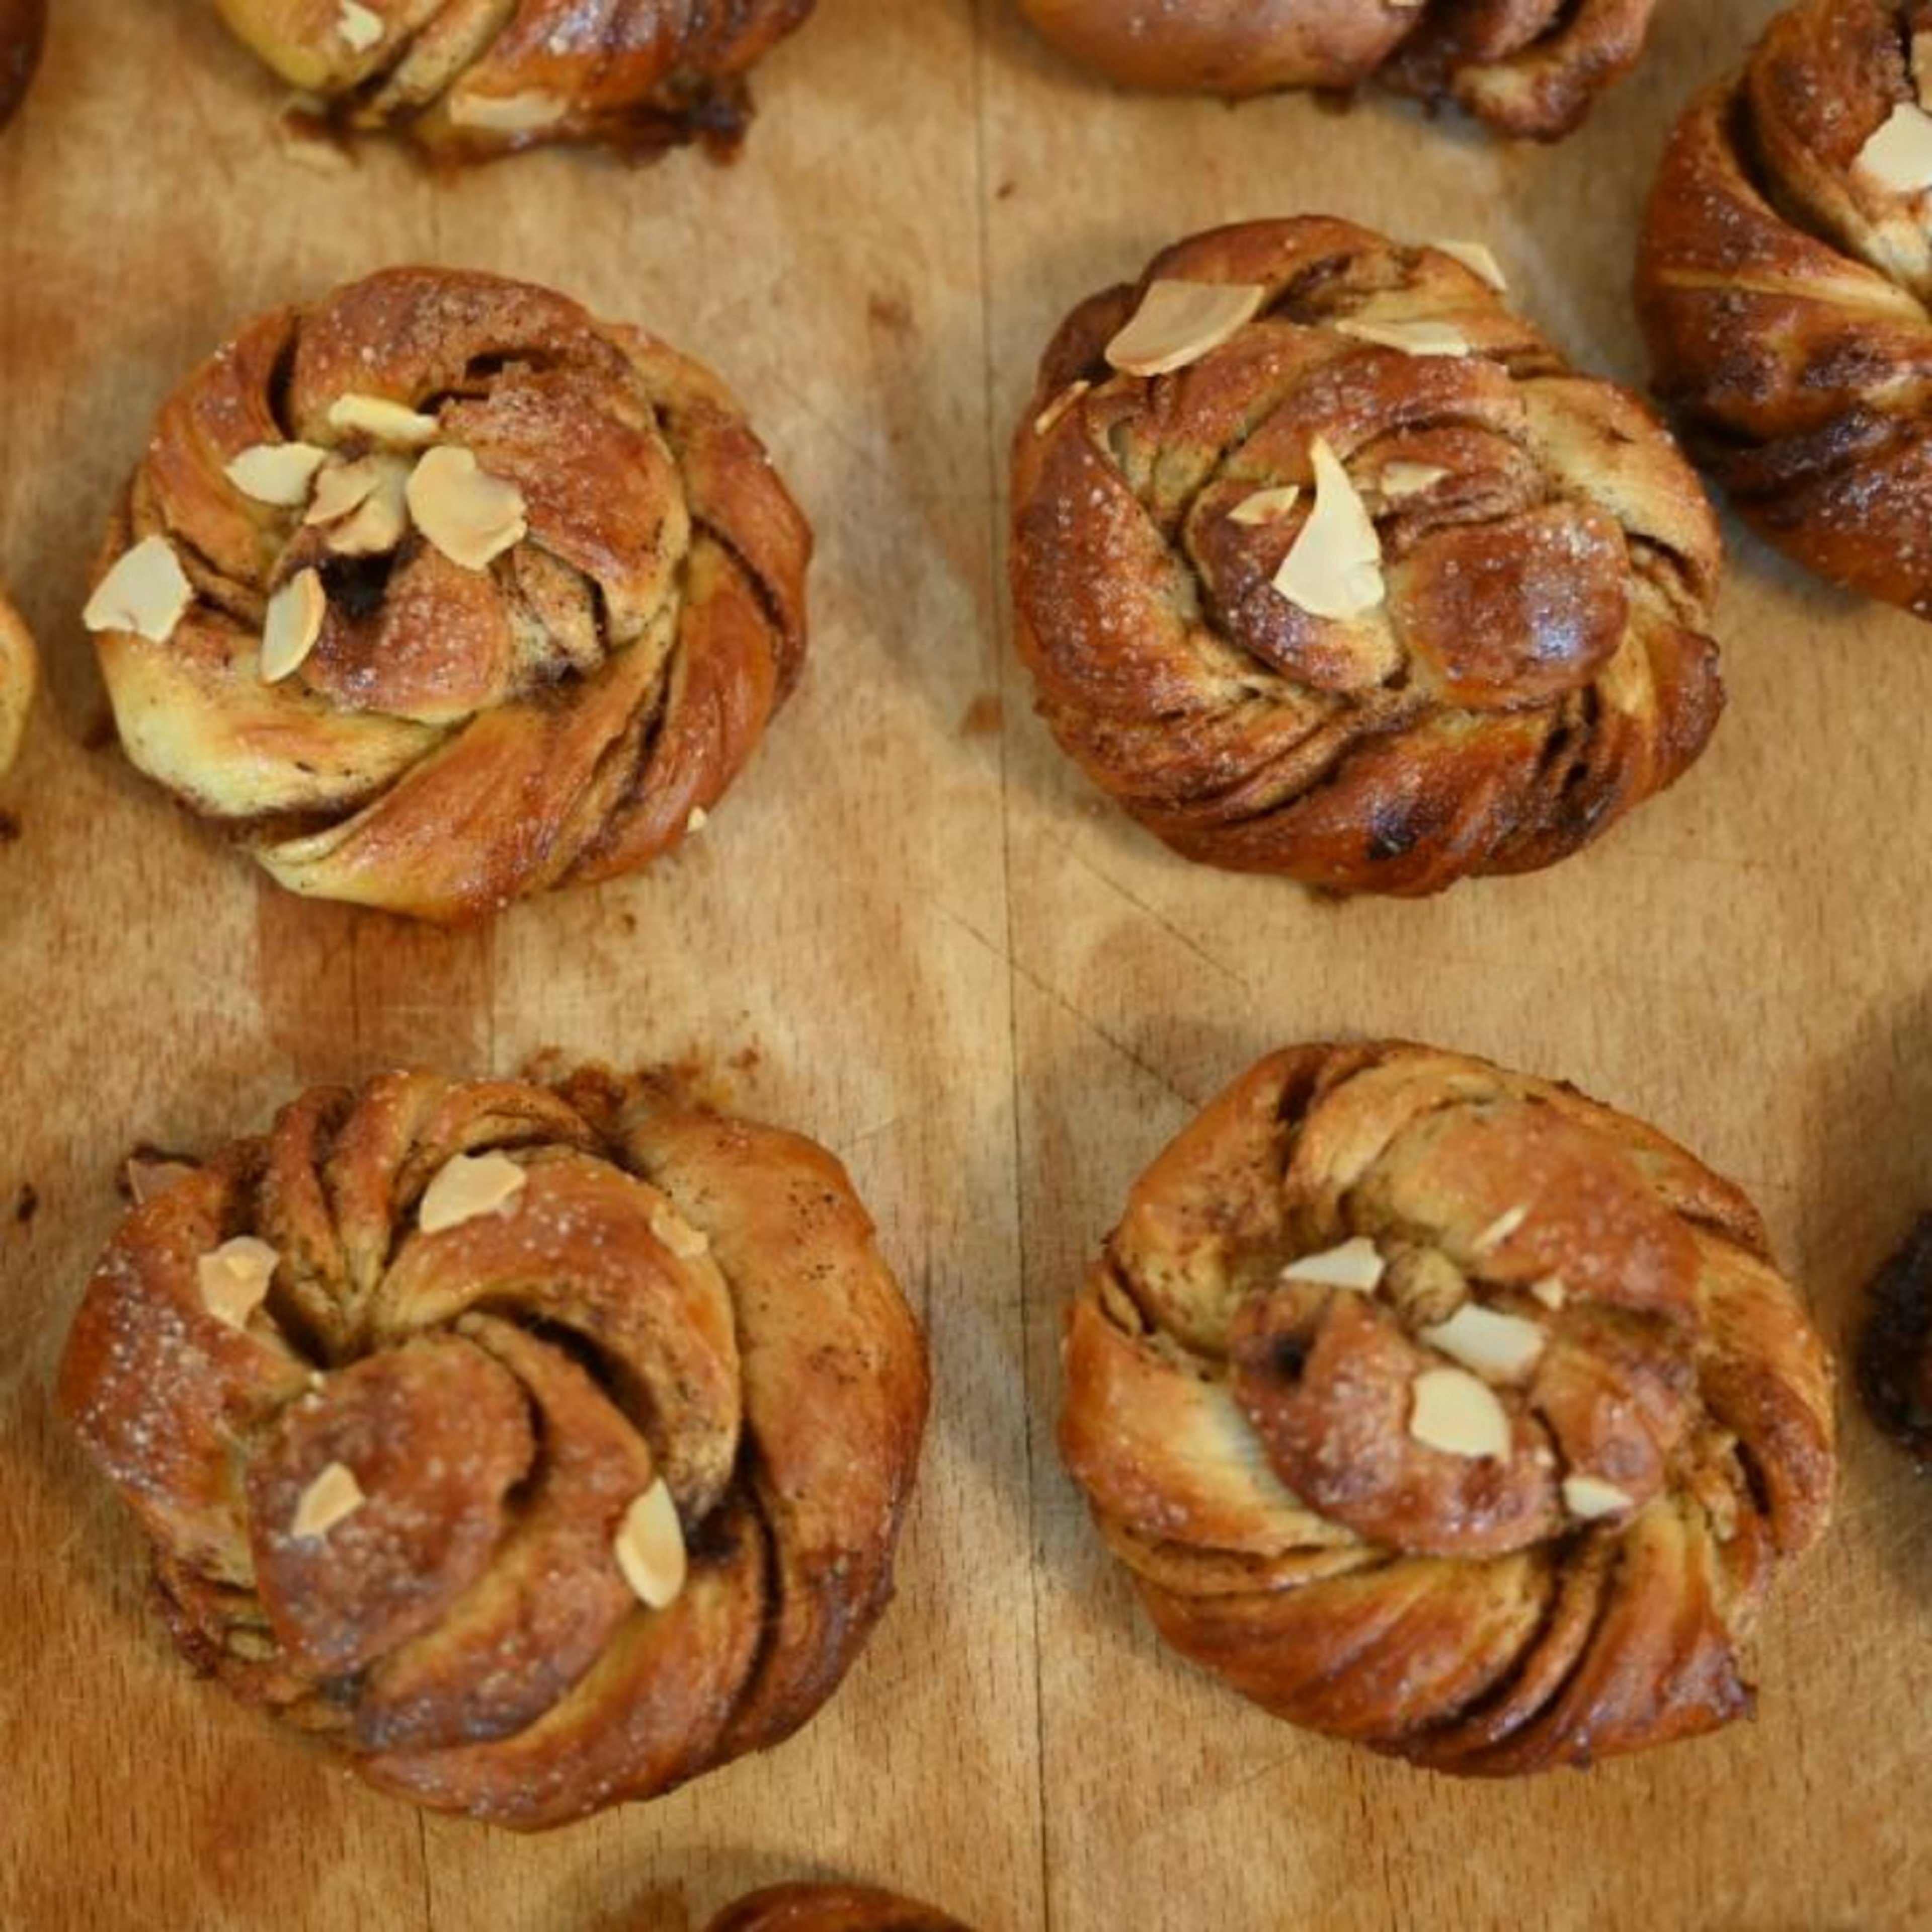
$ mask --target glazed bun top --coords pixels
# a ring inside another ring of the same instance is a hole
[[[1703,748],[1722,705],[1711,616],[1721,556],[1715,522],[1696,475],[1640,398],[1579,372],[1507,302],[1492,258],[1468,244],[1411,247],[1341,221],[1307,217],[1212,230],[1163,250],[1136,283],[1102,292],[1074,310],[1051,344],[1015,442],[1012,566],[1018,645],[1036,677],[1042,712],[1065,749],[1137,819],[1188,858],[1346,892],[1429,893],[1473,874],[1530,871],[1572,854],[1682,773]]]
[[[167,400],[109,538],[88,613],[124,747],[136,766],[237,837],[290,890],[451,922],[477,918],[548,886],[633,871],[679,842],[737,776],[801,668],[810,532],[735,401],[708,370],[640,329],[601,322],[552,290],[481,274],[416,267],[395,268],[249,324]]]

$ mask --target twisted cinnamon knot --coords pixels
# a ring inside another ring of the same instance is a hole
[[[1744,68],[1699,98],[1673,134],[1655,187],[1643,232],[1637,293],[1660,394],[1682,412],[1694,449],[1729,490],[1741,513],[1770,542],[1806,568],[1873,596],[1932,616],[1932,232],[1927,223],[1932,160],[1932,10],[1921,0],[1807,0],[1773,20]]]
[[[1575,129],[1600,93],[1634,67],[1640,56],[1658,0],[1019,0],[1022,13],[1061,50],[1126,86],[1244,96],[1282,88],[1349,88],[1372,80],[1429,103],[1452,102],[1503,134],[1552,140]]]
[[[225,825],[285,886],[446,921],[472,918],[547,887],[633,871],[681,839],[736,778],[803,658],[808,530],[730,397],[706,370],[639,331],[600,324],[559,295],[483,275],[404,268],[262,318],[188,380],[168,402],[113,531],[88,615],[124,745],[134,762],[198,812]]]
[[[22,104],[38,68],[44,38],[46,22],[46,0],[0,0],[0,128],[4,128]]]
[[[1830,1364],[1742,1193],[1654,1131],[1562,1087],[1419,1046],[1302,1047],[1264,1060],[1208,1108],[1144,1175],[1070,1319],[1061,1444],[1066,1461],[1168,1642],[1279,1716],[1450,1772],[1505,1775],[1600,1758],[1715,1728],[1750,1708],[1738,1652],[1772,1576],[1822,1532],[1834,1468]]]
[[[1240,226],[1192,238],[1157,257],[1138,286],[1107,291],[1075,310],[1046,352],[1031,410],[1016,440],[1012,571],[1020,646],[1037,677],[1042,712],[1064,748],[1142,823],[1187,857],[1346,891],[1426,894],[1471,874],[1524,871],[1556,862],[1676,778],[1702,749],[1722,706],[1709,614],[1721,558],[1715,525],[1696,478],[1641,404],[1625,391],[1578,375],[1500,299],[1486,254],[1402,248],[1343,222],[1312,218]]]
[[[267,1137],[235,1142],[130,1212],[103,1256],[68,1340],[58,1393],[63,1412],[153,1539],[159,1599],[180,1648],[244,1698],[346,1750],[365,1779],[427,1806],[531,1830],[651,1795],[792,1732],[832,1694],[883,1610],[927,1403],[923,1345],[841,1166],[808,1141],[694,1109],[652,1087],[586,1072],[556,1087],[395,1073],[358,1090],[315,1089],[284,1108]]]
[[[16,760],[38,684],[38,663],[33,640],[22,618],[3,594],[0,592],[0,777],[4,777]]]
[[[965,1932],[958,1922],[934,1909],[881,1890],[853,1886],[794,1885],[769,1888],[740,1900],[712,1920],[706,1932]]]
[[[815,0],[217,0],[231,29],[284,81],[328,103],[344,124],[358,130],[392,129],[439,156],[474,160],[551,142],[598,142],[645,154],[700,139],[721,154],[736,148],[752,117],[746,76],[764,54],[805,22]]]

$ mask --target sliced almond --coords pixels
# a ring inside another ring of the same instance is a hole
[[[1355,1237],[1328,1250],[1298,1258],[1282,1268],[1279,1278],[1282,1283],[1306,1282],[1353,1292],[1372,1294],[1381,1283],[1386,1264],[1372,1240],[1367,1237]]]
[[[1562,1276],[1552,1275],[1532,1284],[1528,1292],[1541,1305],[1553,1311],[1560,1311],[1567,1304],[1568,1291]]]
[[[1428,1447],[1468,1459],[1506,1458],[1510,1454],[1513,1438],[1508,1416],[1493,1390],[1478,1377],[1460,1368],[1426,1370],[1416,1378],[1412,1387],[1411,1436]]]
[[[362,1508],[367,1499],[352,1471],[340,1462],[331,1462],[305,1489],[299,1499],[290,1525],[290,1534],[297,1539],[321,1538]]]
[[[91,632],[133,632],[156,643],[166,643],[194,599],[194,589],[171,545],[160,536],[152,536],[140,542],[119,558],[97,585],[83,611],[83,623]]]
[[[1526,1204],[1517,1204],[1504,1211],[1478,1234],[1471,1245],[1471,1253],[1479,1256],[1496,1248],[1512,1238],[1527,1221],[1530,1210]]]
[[[1499,292],[1508,292],[1508,279],[1492,251],[1482,242],[1470,241],[1437,240],[1431,244],[1436,250],[1457,261]]]
[[[1472,352],[1471,344],[1457,329],[1438,320],[1422,320],[1412,322],[1379,322],[1351,320],[1334,324],[1337,333],[1416,357],[1466,357]]]
[[[1932,187],[1932,114],[1914,103],[1900,103],[1862,147],[1852,165],[1885,188],[1901,194],[1916,195]]]
[[[538,131],[563,120],[568,110],[568,104],[557,95],[534,90],[512,94],[497,95],[465,91],[452,94],[448,102],[448,118],[454,124],[488,131],[513,134]]]
[[[1084,395],[1090,392],[1093,386],[1090,381],[1082,378],[1071,383],[1058,394],[1036,418],[1034,427],[1036,436],[1043,436],[1048,434]]]
[[[397,548],[410,529],[406,492],[412,470],[412,460],[382,452],[362,460],[374,478],[374,487],[352,512],[330,525],[324,541],[332,554],[347,556],[383,555]]]
[[[264,682],[273,683],[291,674],[304,662],[320,638],[327,614],[327,597],[320,576],[314,568],[303,569],[273,595],[268,604],[260,656],[260,674]]]
[[[194,1166],[187,1162],[171,1160],[137,1154],[130,1156],[123,1166],[122,1178],[128,1196],[136,1205],[143,1204],[197,1171]]]
[[[1128,374],[1146,377],[1171,373],[1190,365],[1226,343],[1257,315],[1268,298],[1266,288],[1252,285],[1157,280],[1149,286],[1135,315],[1106,348],[1108,364]]]
[[[357,0],[340,0],[337,20],[337,32],[340,39],[354,52],[365,52],[376,46],[382,39],[386,28],[382,17]]]
[[[1594,1520],[1629,1510],[1635,1500],[1622,1489],[1599,1478],[1581,1473],[1566,1478],[1561,1486],[1564,1505],[1570,1514],[1582,1520]]]
[[[649,1608],[663,1610],[674,1603],[684,1589],[688,1574],[688,1552],[675,1503],[664,1481],[660,1478],[628,1506],[614,1542],[614,1555],[620,1570],[632,1592]]]
[[[197,1284],[204,1306],[215,1318],[236,1330],[245,1329],[249,1318],[266,1299],[280,1256],[273,1247],[255,1238],[240,1236],[197,1258]]]
[[[709,820],[709,815],[702,807],[693,807],[687,818],[686,830],[686,836],[694,836],[703,831]]]
[[[1242,526],[1262,526],[1282,520],[1291,512],[1303,494],[1300,486],[1292,485],[1261,489],[1245,497],[1228,513],[1228,520]]]
[[[327,418],[332,427],[345,433],[361,432],[384,444],[406,448],[427,447],[440,432],[436,419],[389,399],[350,392],[336,398],[329,408]]]
[[[410,512],[424,537],[447,558],[462,567],[478,572],[528,534],[524,499],[515,484],[482,470],[472,452],[458,446],[442,446],[426,453],[408,480],[406,497]]]
[[[1315,507],[1273,580],[1275,589],[1292,603],[1318,618],[1351,619],[1381,604],[1385,595],[1379,538],[1360,496],[1325,438],[1317,436],[1310,448],[1316,483]]]
[[[308,526],[325,526],[340,520],[357,510],[382,484],[383,458],[371,455],[347,461],[339,458],[328,458],[315,479],[311,498],[302,521]]]
[[[445,1164],[426,1188],[418,1210],[418,1224],[424,1234],[436,1234],[483,1216],[502,1213],[528,1184],[526,1169],[500,1152],[493,1151],[478,1156],[458,1154]]]
[[[251,500],[276,507],[293,508],[307,502],[317,471],[326,459],[327,452],[311,444],[297,442],[256,445],[244,450],[226,466],[224,472],[233,485]]]
[[[332,554],[354,556],[386,554],[399,544],[409,527],[406,494],[412,459],[380,451],[349,461],[332,457],[320,471],[304,524],[328,527],[325,542]]]
[[[1396,460],[1384,464],[1378,476],[1376,486],[1384,499],[1398,501],[1422,493],[1449,476],[1450,471],[1438,466]]]
[[[652,1234],[674,1255],[682,1259],[693,1259],[707,1252],[710,1246],[708,1237],[671,1208],[663,1206],[653,1213],[650,1224]]]
[[[1484,1307],[1473,1302],[1466,1304],[1444,1322],[1420,1329],[1420,1340],[1480,1375],[1496,1380],[1513,1382],[1525,1378],[1540,1360],[1548,1340],[1544,1328],[1534,1320]]]

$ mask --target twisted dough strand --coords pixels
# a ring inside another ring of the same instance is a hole
[[[308,308],[279,310],[249,326],[167,402],[103,562],[152,538],[172,547],[194,587],[194,602],[166,640],[112,629],[96,640],[124,747],[136,766],[240,838],[291,890],[451,921],[480,917],[522,895],[634,870],[679,842],[740,771],[802,664],[809,531],[729,394],[710,373],[641,332],[600,324],[560,295],[484,275],[410,268],[382,273]],[[331,527],[250,496],[230,472],[245,452],[294,443],[406,471],[421,453],[339,421],[343,400],[369,398],[425,416],[433,447],[470,451],[487,475],[519,490],[528,522],[521,538],[482,567],[464,567],[406,524],[373,555],[344,554]],[[272,598],[314,570],[328,601],[318,641],[292,675],[271,681],[260,649]]]
[[[1926,616],[1932,613],[1932,261],[1922,191],[1892,184],[1862,159],[1868,144],[1898,111],[1917,112],[1921,95],[1913,73],[1913,38],[1932,29],[1932,11],[1919,0],[1805,0],[1773,20],[1744,68],[1700,97],[1675,131],[1658,176],[1643,232],[1637,294],[1660,394],[1681,412],[1694,448],[1759,532],[1805,568]]]
[[[1453,102],[1503,134],[1551,140],[1574,130],[1601,92],[1638,60],[1658,0],[1026,0],[1021,9],[1055,45],[1126,85],[1246,95],[1282,88],[1349,88],[1371,80],[1428,102]]]
[[[1759,1218],[1743,1196],[1654,1131],[1564,1088],[1461,1057],[1400,1045],[1295,1048],[1263,1061],[1190,1126],[1145,1174],[1070,1319],[1062,1453],[1166,1640],[1276,1714],[1448,1772],[1502,1775],[1600,1758],[1714,1728],[1750,1708],[1738,1653],[1774,1574],[1814,1541],[1826,1524],[1834,1465],[1830,1361],[1766,1252]],[[1424,1382],[1447,1371],[1449,1385],[1502,1432],[1487,1449],[1424,1422]],[[1537,1338],[1513,1364],[1496,1357],[1470,1393],[1472,1313],[1478,1331]],[[1338,1285],[1335,1250],[1372,1242],[1376,1277]]]
[[[884,1607],[926,1407],[922,1344],[842,1168],[797,1137],[695,1110],[658,1089],[586,1072],[556,1088],[392,1074],[358,1090],[315,1089],[285,1108],[266,1138],[236,1142],[130,1212],[110,1244],[76,1320],[61,1372],[62,1408],[153,1540],[160,1600],[181,1648],[246,1700],[341,1747],[370,1782],[428,1806],[531,1830],[646,1796],[790,1734],[837,1687]],[[671,1603],[642,1606],[614,1548],[629,1507],[662,1482],[688,1548],[688,1576]],[[518,1178],[511,1198],[452,1226],[432,1226],[425,1194],[452,1161],[496,1152]],[[225,1319],[206,1288],[204,1262],[238,1240],[266,1244],[273,1273],[258,1309]],[[338,1526],[303,1534],[304,1509],[346,1468],[364,1499]]]
[[[1405,248],[1343,222],[1309,218],[1237,226],[1190,238],[1157,257],[1138,286],[1107,291],[1074,311],[1049,348],[1015,447],[1012,571],[1019,646],[1036,676],[1042,712],[1065,749],[1143,824],[1186,856],[1347,892],[1430,893],[1470,874],[1529,871],[1568,856],[1682,773],[1702,749],[1722,706],[1709,614],[1721,559],[1716,525],[1694,475],[1635,397],[1579,375],[1472,270],[1433,248]],[[1351,621],[1316,618],[1272,581],[1310,519],[1316,440],[1329,442],[1376,520],[1388,584],[1382,603]],[[1262,312],[1222,346],[1151,382],[1109,368],[1106,345],[1158,279],[1260,288]],[[1409,354],[1351,331],[1450,329],[1468,354]],[[1258,494],[1299,489],[1287,513],[1256,523],[1240,514]]]
[[[331,103],[345,124],[358,130],[393,129],[436,154],[473,160],[550,142],[598,142],[645,154],[698,139],[725,152],[740,142],[752,114],[746,76],[762,56],[806,20],[814,0],[220,0],[219,8],[232,31],[285,81]]]

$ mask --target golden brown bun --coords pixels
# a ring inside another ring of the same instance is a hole
[[[352,13],[343,0],[217,0],[232,32],[286,82],[332,104],[340,124],[358,130],[392,130],[442,158],[476,160],[550,142],[597,142],[644,154],[699,139],[720,153],[736,148],[752,116],[746,77],[756,62],[808,18],[814,0],[519,0],[514,8],[469,0],[365,0]]]
[[[1349,892],[1429,893],[1472,874],[1528,871],[1568,856],[1682,772],[1704,747],[1723,704],[1710,616],[1721,559],[1715,523],[1695,475],[1636,397],[1578,374],[1475,272],[1430,248],[1405,248],[1342,221],[1307,218],[1238,226],[1192,238],[1157,257],[1139,285],[1106,292],[1074,311],[1050,346],[1016,443],[1012,569],[1020,647],[1036,676],[1042,710],[1066,751],[1143,824],[1187,857]],[[1316,618],[1273,581],[1310,520],[1316,440],[1329,442],[1378,526],[1387,595],[1354,620]],[[1263,314],[1180,373],[1146,380],[1112,370],[1106,347],[1157,278],[1264,290]],[[1346,332],[1426,322],[1453,329],[1473,353],[1411,355]],[[1241,520],[1258,493],[1288,486],[1301,494],[1272,521]]]
[[[478,274],[398,268],[251,324],[170,400],[102,556],[103,571],[141,539],[165,538],[194,584],[195,599],[166,642],[120,629],[96,639],[123,744],[135,764],[194,808],[232,830],[286,886],[446,922],[473,919],[545,888],[634,871],[676,843],[735,779],[795,679],[805,650],[808,530],[730,396],[707,370],[638,330],[602,324],[560,295]],[[429,414],[434,442],[472,452],[484,476],[520,492],[525,533],[480,567],[454,560],[427,536],[412,506],[358,556],[359,511],[332,525],[307,522],[308,496],[285,508],[255,500],[227,473],[243,452],[298,440],[340,461],[375,452],[398,505],[421,452],[331,420],[340,399],[367,395]],[[271,597],[314,571],[328,603],[319,640],[292,674],[268,682],[260,652]]]
[[[22,620],[4,595],[0,592],[0,778],[8,773],[17,756],[38,685],[38,665],[34,641]]]
[[[46,0],[0,0],[0,128],[4,128],[17,111],[30,86],[38,64],[44,39],[46,10]]]
[[[1022,10],[1043,35],[1071,56],[1127,86],[1245,96],[1283,88],[1348,88],[1372,80],[1430,102],[1452,101],[1504,134],[1552,140],[1574,130],[1599,93],[1630,69],[1639,58],[1658,0],[1020,0]]]
[[[544,1828],[672,1786],[790,1734],[836,1690],[889,1599],[898,1524],[914,1477],[928,1389],[922,1342],[842,1166],[809,1141],[696,1108],[652,1085],[590,1072],[549,1086],[393,1073],[357,1090],[314,1089],[284,1109],[272,1130],[170,1178],[123,1220],[98,1268],[68,1340],[58,1389],[62,1411],[152,1540],[158,1598],[182,1652],[244,1698],[338,1746],[370,1783],[422,1804],[519,1829]],[[634,1504],[664,1484],[675,1508],[689,1574],[667,1607],[646,1608],[613,1550]],[[240,1236],[266,1243],[274,1272],[266,1300],[238,1327],[212,1312],[201,1259]],[[424,1204],[454,1156],[492,1150],[522,1176],[519,1191],[453,1226]],[[296,1532],[318,1482],[341,1464],[366,1500],[319,1535]]]
[[[1738,1654],[1772,1576],[1816,1540],[1826,1523],[1834,1467],[1831,1365],[1742,1194],[1655,1132],[1564,1088],[1457,1055],[1396,1044],[1296,1048],[1265,1060],[1206,1110],[1144,1174],[1070,1318],[1062,1453],[1167,1641],[1276,1715],[1449,1772],[1499,1776],[1591,1761],[1713,1729],[1750,1708]],[[1284,1272],[1330,1275],[1355,1240],[1372,1241],[1381,1276],[1347,1288]],[[1444,1426],[1443,1406],[1474,1403],[1492,1433]],[[1472,1328],[1486,1330],[1492,1370],[1472,1374]]]
[[[790,1885],[769,1888],[740,1900],[712,1919],[706,1932],[965,1932],[958,1922],[932,1908],[881,1890],[856,1886]]]
[[[1862,149],[1898,107],[1916,98],[1906,51],[1914,26],[1932,26],[1932,11],[1910,0],[1807,0],[1774,20],[1743,70],[1702,95],[1674,133],[1654,188],[1644,231],[1636,286],[1659,393],[1681,411],[1694,448],[1760,533],[1806,568],[1875,597],[1932,616],[1932,449],[1923,397],[1932,374],[1932,251],[1921,196],[1890,188],[1858,164]]]

